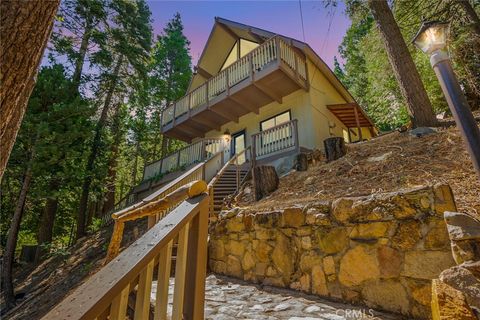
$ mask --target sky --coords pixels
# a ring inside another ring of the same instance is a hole
[[[350,24],[350,20],[344,15],[344,5],[340,2],[336,8],[325,8],[323,1],[285,0],[257,1],[230,1],[226,0],[220,1],[169,1],[148,1],[152,14],[154,33],[159,34],[168,21],[176,12],[180,13],[184,26],[184,33],[191,42],[190,48],[194,66],[195,65],[207,40],[216,16],[257,27],[300,40],[304,39],[302,29],[300,9],[301,4],[304,26],[305,40],[322,58],[333,70],[334,56],[339,56],[338,47]]]

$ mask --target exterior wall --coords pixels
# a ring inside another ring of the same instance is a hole
[[[446,184],[432,187],[425,187],[398,192],[354,198],[340,198],[332,202],[312,202],[303,206],[291,207],[269,212],[255,212],[254,208],[246,209],[237,208],[220,213],[218,221],[210,228],[209,265],[213,272],[231,276],[255,283],[289,288],[313,294],[403,314],[411,318],[430,318],[431,280],[438,277],[441,271],[455,264],[451,253],[449,237],[443,215],[444,211],[452,211],[456,209],[451,190]]]
[[[251,135],[258,133],[260,130],[260,122],[285,111],[290,110],[292,119],[298,119],[299,139],[300,146],[312,149],[317,148],[323,150],[323,140],[333,136],[346,137],[347,129],[327,108],[327,105],[334,104],[347,103],[341,95],[308,58],[307,64],[310,86],[309,93],[301,89],[283,98],[282,105],[277,102],[273,102],[260,108],[258,115],[254,113],[250,113],[239,118],[239,123],[230,122],[222,126],[220,131],[212,130],[205,135],[206,138],[221,137],[227,129],[232,134],[241,131],[245,129],[246,135],[246,147],[251,146]],[[371,134],[368,128],[362,128],[363,139],[370,138]],[[357,137],[352,134],[352,141],[358,140],[358,135]]]
[[[315,137],[315,144],[318,149],[323,150],[323,140],[332,136],[344,137],[344,131],[347,132],[347,127],[327,109],[327,105],[334,104],[348,103],[326,78],[315,66],[311,61],[307,59],[307,64],[309,75],[310,89],[309,93],[312,109],[313,125]],[[370,131],[366,128],[362,128],[363,139],[367,139],[371,138]],[[359,138],[352,135],[352,142],[357,140]],[[326,125],[316,125],[319,124],[328,124]]]
[[[315,148],[315,142],[314,137],[309,133],[312,132],[313,124],[311,117],[311,109],[309,106],[309,94],[302,89],[300,89],[287,96],[283,97],[282,105],[275,101],[266,105],[260,109],[258,114],[252,112],[239,118],[239,124],[232,121],[222,126],[220,131],[214,130],[207,132],[205,138],[221,137],[227,129],[232,134],[241,131],[245,129],[246,137],[246,147],[252,146],[251,135],[260,132],[260,122],[278,114],[290,110],[291,112],[291,119],[298,119],[299,135],[299,142],[301,146],[309,148]]]

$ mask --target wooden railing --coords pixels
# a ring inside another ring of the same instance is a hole
[[[297,120],[295,118],[294,120],[280,124],[276,126],[253,135],[252,136],[252,153],[255,161],[256,160],[268,157],[277,154],[293,150],[299,149]]]
[[[161,159],[145,165],[143,177],[143,180],[147,180],[156,176],[180,170],[180,169],[198,162],[204,161],[225,148],[225,140],[221,138],[213,138],[211,139],[203,139],[187,146],[172,153]]]
[[[182,195],[177,189],[176,194],[145,205],[134,210],[148,212],[157,211],[184,196],[189,196],[188,200],[184,201],[160,222],[154,226],[144,235],[112,261],[91,277],[45,316],[44,320],[114,319],[126,319],[128,313],[133,313],[133,320],[149,319],[152,311],[155,319],[167,319],[169,288],[172,248],[174,241],[178,241],[174,283],[172,319],[204,319],[204,304],[207,250],[208,220],[208,205],[209,199],[206,193],[206,183],[202,181],[193,184],[201,187],[191,194],[184,187]],[[152,282],[157,268],[157,281],[154,306],[151,311]],[[128,310],[129,299],[133,299],[132,310]]]
[[[271,63],[275,61],[283,61],[288,67],[292,69],[297,76],[305,81],[307,80],[306,67],[306,62],[304,57],[293,49],[292,45],[287,43],[283,38],[276,36],[271,38],[211,78],[205,83],[177,101],[162,112],[162,126],[165,126],[179,117],[198,107],[207,103],[215,97],[249,77],[254,78],[254,74],[259,72]]]
[[[210,197],[210,205],[209,210],[211,217],[213,213],[214,202],[213,200],[214,194],[214,190],[216,182],[220,179],[225,171],[230,165],[234,164],[236,167],[236,192],[238,192],[240,187],[244,181],[247,176],[246,175],[242,181],[240,178],[240,166],[247,162],[250,164],[249,169],[252,169],[252,165],[253,163],[252,158],[251,147],[248,147],[243,150],[229,159],[208,184],[207,189],[208,189],[208,193]]]

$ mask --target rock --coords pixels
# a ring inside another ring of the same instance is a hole
[[[302,249],[308,250],[312,248],[312,243],[311,238],[307,236],[308,237],[302,237],[301,240],[301,245]]]
[[[409,311],[409,302],[405,288],[400,283],[395,281],[388,280],[386,281],[373,281],[366,284],[362,290],[362,295],[367,305],[371,307],[379,307],[385,310],[388,310],[405,314]]]
[[[309,176],[311,177],[307,177],[304,181],[303,184],[306,186],[311,185],[315,183],[315,178],[313,176]]]
[[[226,250],[227,250],[229,254],[231,254],[235,255],[239,257],[242,257],[245,251],[245,245],[240,241],[231,240],[227,242],[226,246]]]
[[[420,240],[422,236],[420,223],[416,221],[409,221],[402,223],[400,223],[392,239],[392,247],[402,250],[406,250],[414,248]]]
[[[455,266],[445,270],[440,274],[439,279],[444,283],[448,285],[457,290],[461,291],[465,297],[469,305],[476,308],[480,310],[480,282],[470,271],[466,269],[461,266]]]
[[[240,216],[235,216],[235,217],[228,219],[226,225],[226,229],[230,232],[240,232],[245,230],[245,226],[242,220],[242,217]]]
[[[444,213],[444,218],[447,225],[447,229],[451,240],[453,241],[464,240],[469,240],[474,239],[480,241],[480,221],[468,214],[455,212],[448,212],[448,211]]]
[[[370,222],[372,223],[359,224],[354,226],[354,227],[350,233],[349,237],[353,239],[376,239],[385,235],[387,232],[391,223],[389,222]]]
[[[322,265],[314,265],[312,268],[312,293],[324,296],[328,296],[328,289],[326,283],[325,275],[321,266]]]
[[[216,241],[210,241],[209,244],[209,254],[211,259],[218,260],[225,260],[225,251],[223,241],[219,240],[214,240]]]
[[[324,258],[323,259],[323,264],[324,270],[327,275],[335,274],[336,271],[335,264],[333,257],[334,256],[328,256]]]
[[[380,272],[380,276],[383,278],[394,278],[399,276],[401,272],[402,266],[402,255],[399,251],[387,246],[381,246],[377,248],[377,256]]]
[[[323,311],[321,310],[323,309],[318,306],[314,305],[310,306],[309,306],[303,310],[305,311],[303,312],[310,313],[315,313]]]
[[[309,292],[311,291],[311,279],[309,274],[303,274],[300,278],[299,280],[300,284],[300,288],[302,291]]]
[[[289,283],[290,276],[293,272],[295,255],[293,251],[289,242],[288,238],[280,233],[277,233],[277,238],[275,247],[272,254],[272,261],[275,266],[281,273],[285,283]]]
[[[250,251],[247,251],[243,257],[242,262],[242,266],[244,271],[247,271],[251,269],[255,266],[255,261]]]
[[[413,278],[430,280],[438,277],[439,274],[444,270],[454,265],[454,262],[450,253],[449,252],[435,251],[410,251],[405,253],[404,266],[401,275]]]
[[[461,266],[471,272],[473,276],[475,276],[479,281],[480,279],[480,261],[474,261],[476,262],[469,261],[461,264]]]
[[[431,302],[432,293],[432,289],[430,284],[422,286],[418,287],[417,287],[412,290],[412,296],[414,300],[421,304],[426,306],[430,306]]]
[[[347,233],[346,228],[337,227],[332,229],[331,229],[326,234],[324,230],[320,230],[316,233],[319,240],[319,246],[321,250],[327,254],[332,254],[343,251],[346,246],[347,246],[348,242]]]
[[[221,261],[209,260],[210,269],[214,272],[220,274],[226,274],[227,270],[227,266],[225,262]]]
[[[267,268],[267,264],[265,263],[256,263],[255,266],[255,274],[258,276],[264,276]]]
[[[424,136],[436,133],[437,132],[436,129],[428,127],[418,127],[414,129],[413,129],[408,132],[409,134],[410,135],[418,138]]]
[[[293,208],[288,208],[283,211],[282,218],[282,226],[287,227],[294,227],[294,228],[302,226],[305,222],[305,216],[302,211],[302,208],[298,207],[291,207]]]
[[[373,156],[366,159],[367,162],[382,162],[384,161],[392,155],[394,153],[391,151],[388,152],[379,156],[373,157]]]
[[[432,282],[432,315],[433,319],[439,319],[474,320],[478,320],[466,301],[465,297],[461,291],[457,290],[438,279],[434,279]]]
[[[475,239],[471,239],[469,240],[465,240],[451,241],[451,245],[452,253],[454,259],[457,264],[461,264],[468,261],[480,261],[480,241]]]
[[[289,309],[292,307],[288,304],[284,303],[280,304],[279,304],[273,308],[274,313],[275,312],[284,311]]]
[[[257,258],[260,262],[268,262],[271,260],[270,259],[269,255],[273,248],[265,241],[261,240],[255,240],[253,241],[252,242],[252,246],[254,251]]]
[[[377,259],[373,250],[369,250],[365,247],[360,245],[354,248],[349,250],[342,258],[340,263],[339,280],[342,284],[348,287],[358,285],[367,280],[379,278],[380,274],[377,262]]]
[[[450,243],[446,225],[444,221],[439,219],[435,217],[435,219],[429,223],[430,229],[425,237],[424,244],[425,249],[444,249],[449,247]]]
[[[457,210],[456,205],[454,199],[453,193],[449,185],[443,184],[438,184],[433,187],[434,199],[434,208],[437,215],[443,217],[445,211],[453,211],[453,212]]]
[[[241,264],[240,260],[236,257],[235,256],[229,255],[227,259],[227,263],[226,268],[227,274],[238,278],[243,279],[243,273]]]
[[[321,265],[322,261],[322,257],[315,252],[313,251],[308,251],[310,252],[305,252],[300,258],[300,263],[299,265],[301,270],[306,273],[307,272],[311,271],[311,270],[314,265]]]
[[[235,207],[230,210],[226,211],[225,210],[220,212],[219,214],[219,218],[220,220],[227,219],[234,217],[239,213],[240,209],[237,207]]]
[[[344,224],[347,223],[354,214],[354,210],[352,209],[354,201],[352,198],[340,198],[335,200],[332,204],[332,213],[335,219],[339,222]]]

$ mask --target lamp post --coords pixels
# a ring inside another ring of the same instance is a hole
[[[469,108],[468,103],[463,93],[456,77],[453,71],[448,54],[445,50],[448,24],[436,21],[430,22],[423,22],[420,29],[412,41],[417,48],[430,55],[430,62],[434,70],[453,116],[465,142],[469,153],[476,171],[480,178],[480,130]]]

